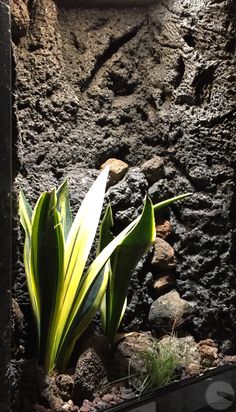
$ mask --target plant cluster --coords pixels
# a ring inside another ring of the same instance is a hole
[[[86,270],[86,265],[100,221],[109,170],[108,166],[100,174],[86,195],[73,221],[70,207],[68,186],[66,179],[59,188],[41,194],[33,211],[23,192],[20,192],[19,209],[21,223],[25,231],[24,262],[29,294],[37,331],[38,357],[39,362],[48,374],[52,369],[65,370],[77,340],[89,325],[100,306],[104,332],[112,343],[125,311],[129,284],[132,270],[150,247],[155,238],[155,211],[177,200],[184,199],[188,194],[175,197],[155,205],[146,196],[142,214],[115,237],[112,233],[113,220],[111,205],[108,205],[100,226],[100,235],[96,257]]]

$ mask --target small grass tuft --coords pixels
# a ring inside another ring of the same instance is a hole
[[[141,394],[145,391],[164,386],[171,382],[174,377],[176,369],[179,363],[178,359],[176,355],[173,351],[172,345],[164,345],[160,342],[156,342],[154,341],[152,346],[135,355],[135,362],[138,356],[140,362],[142,363],[143,367],[140,368],[140,372],[136,373],[134,378],[130,379],[130,384]],[[131,360],[129,368],[130,377],[132,377],[131,373],[132,363],[132,358]]]

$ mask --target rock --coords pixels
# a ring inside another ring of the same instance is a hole
[[[74,387],[73,391],[72,398],[75,403],[79,405],[83,402],[84,399],[92,400],[94,396],[95,392],[98,392],[103,389],[109,383],[107,370],[101,358],[94,348],[90,347],[84,352],[80,356],[77,363],[75,371],[74,380]]]
[[[115,352],[114,359],[115,360],[114,365],[116,369],[116,373],[121,377],[127,376],[128,367],[132,359],[132,368],[134,372],[139,370],[142,366],[142,362],[138,355],[139,354],[148,348],[152,347],[153,343],[153,339],[150,335],[142,333],[138,333],[132,332],[134,333],[127,334],[122,338],[118,344]]]
[[[236,355],[231,355],[233,356],[227,355],[226,354],[220,362],[219,365],[223,365],[232,363],[236,363]]]
[[[68,401],[70,400],[74,384],[74,381],[71,375],[61,374],[56,377],[56,383],[61,397],[64,401]]]
[[[44,389],[41,393],[41,398],[43,403],[48,404],[53,411],[56,412],[63,412],[63,408],[62,407],[64,403],[62,398],[61,398],[59,389],[56,383],[56,375],[51,375],[53,376],[46,376],[45,381],[45,385]]]
[[[119,228],[124,226],[128,224],[140,214],[142,210],[143,206],[143,200],[146,194],[148,186],[148,183],[143,173],[137,168],[130,168],[127,172],[123,179],[114,186],[110,187],[107,193],[106,198],[110,201],[114,215],[114,219]]]
[[[39,400],[45,407],[44,412],[47,409],[54,412],[63,412],[62,406],[64,401],[60,397],[58,389],[55,383],[55,376],[46,376],[42,368],[37,365],[35,360],[25,359],[19,359],[18,361],[12,360],[9,365],[8,377],[11,385],[10,392],[11,390],[11,410],[13,411],[24,410],[23,405],[29,405],[28,410],[32,411],[35,406],[40,411],[41,405],[38,404]]]
[[[141,169],[145,175],[150,185],[154,184],[156,182],[162,178],[164,173],[164,161],[161,157],[157,156],[155,156],[141,165]]]
[[[93,408],[92,404],[93,403],[88,400],[86,398],[83,402],[82,406],[80,408],[80,412],[88,412],[95,411],[95,408]]]
[[[75,405],[71,408],[71,412],[79,412],[79,407],[76,405]]]
[[[109,177],[108,185],[110,186],[114,185],[120,181],[124,176],[126,173],[128,169],[128,164],[124,162],[121,160],[113,158],[111,158],[101,165],[101,169],[103,169],[108,165],[110,166]]]
[[[10,0],[11,17],[12,21],[13,40],[17,41],[17,38],[22,36],[26,34],[30,22],[30,18],[28,9],[27,4],[28,4],[28,0],[20,0],[16,1],[14,0]]]
[[[172,197],[172,194],[168,185],[168,179],[166,178],[162,178],[156,182],[149,188],[148,193],[149,196],[154,204],[156,204],[169,198]],[[158,211],[158,215],[161,216],[166,209],[166,208],[163,209]]]
[[[190,363],[185,369],[183,374],[182,377],[183,378],[196,376],[200,374],[203,370],[203,369],[200,364],[194,363]]]
[[[203,340],[198,343],[198,349],[201,355],[201,364],[206,367],[212,367],[217,365],[219,361],[218,350],[217,346],[213,340],[211,339],[205,339],[207,340]]]
[[[15,299],[12,299],[12,314],[16,324],[20,325],[21,324],[22,324],[24,317],[24,316],[19,306],[19,305]]]
[[[176,283],[175,277],[172,273],[168,273],[160,276],[154,283],[154,288],[156,296],[159,296],[174,288]]]
[[[221,352],[225,355],[234,355],[235,352],[234,347],[234,342],[233,344],[232,340],[228,339],[224,339],[224,340],[220,342],[220,348]]]
[[[106,394],[104,395],[103,395],[101,399],[103,399],[101,400],[107,403],[109,403],[114,400],[114,398],[113,394]]]
[[[175,290],[173,290],[155,300],[150,308],[148,320],[151,325],[157,330],[172,331],[172,330],[180,327],[184,322],[186,318],[190,315],[191,311],[191,307],[189,303],[180,297],[179,293]]]
[[[69,411],[72,412],[74,409],[74,404],[72,400],[70,398],[70,400],[62,405],[62,409],[65,411]],[[77,409],[78,411],[78,408]]]
[[[158,237],[155,239],[154,248],[154,253],[152,261],[152,265],[158,270],[163,271],[169,270],[174,268],[176,263],[174,253],[174,249],[164,240]]]
[[[19,354],[20,356],[24,352],[24,348],[20,343],[24,333],[24,316],[19,306],[18,302],[14,299],[12,299],[11,321],[12,334],[11,335],[11,343],[12,347],[11,349],[15,356],[16,358]]]
[[[156,218],[156,236],[165,240],[168,238],[171,233],[172,229],[172,227],[170,221],[162,218]]]

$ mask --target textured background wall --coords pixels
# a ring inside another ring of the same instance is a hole
[[[35,200],[38,194],[69,175],[72,188],[73,204],[80,198],[79,183],[86,188],[90,177],[108,157],[118,157],[132,166],[138,166],[156,154],[165,159],[165,176],[149,191],[162,200],[169,196],[190,190],[197,193],[189,200],[171,208],[171,217],[174,229],[172,240],[178,260],[177,269],[178,286],[181,296],[195,304],[191,327],[197,337],[213,336],[222,341],[224,350],[232,349],[236,333],[236,291],[235,254],[235,151],[235,112],[233,90],[235,75],[235,34],[233,2],[206,0],[167,0],[146,8],[114,9],[87,9],[63,8],[61,1],[59,9],[52,0],[39,0],[14,6],[13,32],[15,64],[15,190],[22,186],[31,200]],[[22,286],[22,279],[19,275],[15,284],[15,295],[24,306],[25,290]],[[24,273],[19,259],[15,266],[15,272]],[[137,190],[145,191],[137,177]],[[132,212],[137,207],[134,201]]]
[[[0,1],[0,63],[1,67],[0,86],[0,133],[1,137],[0,154],[1,161],[0,166],[0,190],[1,194],[0,207],[1,239],[0,237],[0,294],[1,298],[0,303],[0,328],[1,332],[0,341],[0,410],[3,412],[9,411],[10,398],[9,389],[9,380],[6,372],[8,363],[10,358],[10,296],[11,250],[11,94],[10,90],[11,76],[10,62],[11,58],[10,14],[8,5],[8,1]]]

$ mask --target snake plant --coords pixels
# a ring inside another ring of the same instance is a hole
[[[127,297],[132,271],[142,257],[148,250],[155,239],[155,224],[154,213],[164,207],[175,201],[183,199],[192,194],[189,193],[174,197],[154,205],[147,196],[142,214],[135,221],[130,224],[131,229],[127,235],[119,244],[116,248],[111,257],[107,262],[103,269],[104,274],[108,275],[108,284],[100,306],[102,324],[105,335],[109,338],[112,343],[124,315],[127,304]],[[112,234],[113,220],[111,205],[108,206],[100,227],[100,236],[98,250],[99,252],[109,244],[115,238]]]
[[[149,247],[154,239],[154,210],[160,206],[153,206],[151,200],[146,198],[142,214],[128,226],[116,237],[112,236],[110,230],[112,223],[112,213],[109,205],[102,222],[100,233],[99,252],[87,270],[86,265],[100,220],[109,169],[105,168],[100,174],[86,195],[73,222],[70,207],[68,186],[66,181],[57,189],[42,193],[35,206],[32,210],[23,192],[20,192],[19,206],[20,220],[25,232],[24,257],[24,263],[30,299],[34,315],[37,330],[38,346],[38,360],[47,373],[55,369],[62,370],[66,368],[76,342],[89,325],[103,300],[103,321],[105,325],[105,332],[109,338],[113,339],[123,315],[131,270]],[[160,204],[164,206],[169,202],[181,198],[181,196]]]

